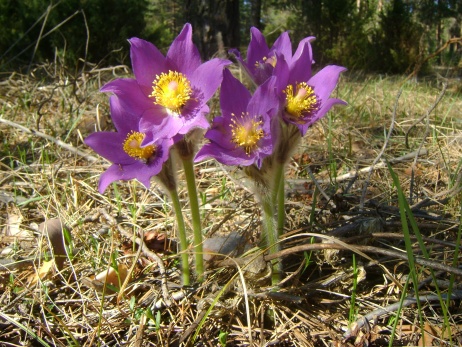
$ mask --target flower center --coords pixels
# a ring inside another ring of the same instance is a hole
[[[154,155],[157,149],[155,145],[150,145],[143,147],[140,146],[146,134],[142,133],[133,131],[128,134],[126,139],[123,144],[123,150],[131,157],[144,161],[146,161]]]
[[[190,98],[192,91],[190,82],[183,73],[174,71],[170,71],[167,73],[162,73],[156,76],[156,78],[153,82],[153,90],[150,96],[155,98],[155,104],[163,106],[174,113],[179,114],[182,108]]]
[[[269,57],[263,57],[261,61],[257,61],[255,64],[256,67],[259,68],[263,68],[265,64],[267,64],[271,65],[274,69],[275,65],[276,67],[277,59],[275,55],[272,55],[274,56],[267,58]]]
[[[231,119],[232,124],[230,124],[232,136],[232,142],[244,149],[247,155],[250,155],[250,152],[255,149],[259,140],[265,135],[262,129],[260,129],[262,122],[261,120],[257,121],[254,119],[249,119],[248,113],[242,113],[241,117],[236,117],[235,114],[231,114],[234,118]]]
[[[292,85],[287,86],[284,92],[286,95],[286,104],[285,111],[292,117],[294,121],[301,121],[302,115],[307,113],[311,113],[318,110],[319,106],[319,102],[317,97],[315,94],[313,89],[304,82],[298,83],[295,87],[295,93]]]

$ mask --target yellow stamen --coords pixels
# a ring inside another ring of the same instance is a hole
[[[295,94],[292,85],[287,86],[284,92],[286,95],[286,105],[285,110],[291,117],[295,122],[300,121],[303,114],[310,113],[318,110],[319,103],[313,89],[304,82],[296,84]]]
[[[155,145],[150,145],[143,147],[140,146],[146,134],[142,133],[133,131],[128,134],[126,139],[123,144],[123,150],[130,156],[139,160],[146,161],[153,156],[157,149]]]
[[[275,65],[276,67],[277,59],[275,55],[274,56],[267,58],[269,57],[264,57],[263,56],[262,61],[257,61],[255,64],[255,65],[257,68],[262,67],[263,64],[270,64],[274,69]]]
[[[231,123],[232,142],[239,146],[244,148],[247,155],[250,155],[250,152],[257,147],[258,142],[264,135],[263,129],[259,129],[263,121],[257,121],[253,119],[246,119],[248,114],[243,113],[238,119],[234,118],[231,119],[232,125]],[[231,116],[235,117],[235,113]]]
[[[192,91],[190,82],[184,74],[174,71],[169,71],[168,74],[162,73],[156,76],[156,78],[153,82],[153,93],[149,96],[155,98],[154,103],[160,105],[177,114],[179,114],[182,108],[190,98]]]

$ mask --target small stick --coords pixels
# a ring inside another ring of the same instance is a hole
[[[356,336],[358,332],[362,327],[366,326],[370,326],[369,321],[375,321],[381,316],[393,313],[399,309],[405,307],[412,305],[417,303],[417,299],[412,297],[403,300],[403,302],[398,302],[385,307],[377,309],[360,318],[353,323],[349,329],[345,332],[343,336],[344,338],[343,342],[346,342],[351,336]],[[434,301],[438,301],[441,299],[446,300],[448,296],[447,294],[442,294],[441,298],[436,295],[431,295],[419,296],[418,301],[423,302],[427,301],[429,302]],[[462,291],[454,291],[451,295],[450,299],[453,300],[462,299]]]
[[[358,253],[362,255],[361,253],[370,253],[381,254],[386,256],[393,257],[407,261],[408,257],[406,253],[396,251],[372,246],[358,245],[349,245],[338,243],[318,243],[314,244],[307,244],[285,249],[276,253],[264,256],[264,260],[267,261],[285,256],[294,253],[313,250],[335,249],[342,250],[350,250]],[[457,275],[462,276],[462,269],[457,268],[435,261],[418,257],[414,258],[416,263],[430,268],[448,272]]]
[[[369,172],[371,170],[383,168],[387,166],[386,162],[380,162],[364,168],[350,172],[346,174],[338,176],[332,180],[335,182],[339,182],[353,178],[361,173]],[[388,160],[391,164],[396,163],[412,159],[414,159],[416,155],[418,156],[422,155],[426,155],[428,152],[426,148],[423,148],[419,151],[415,151],[399,157]],[[324,180],[316,180],[320,184],[330,183],[331,181],[329,178]]]
[[[143,239],[137,237],[134,241],[140,247],[142,252],[147,256],[153,258],[156,262],[160,272],[161,276],[161,285],[163,297],[166,307],[171,305],[169,290],[167,283],[167,279],[165,267],[161,258],[154,252],[153,252],[148,248]],[[116,222],[116,221],[105,209],[101,209],[100,212],[106,219],[109,222],[113,225],[116,226],[119,231],[128,238],[133,239],[132,235]]]
[[[425,137],[428,135],[429,123],[429,116],[431,113],[441,101],[447,89],[447,83],[443,83],[443,88],[440,94],[437,99],[433,104],[427,111],[425,114],[418,119],[410,126],[406,132],[405,137],[405,144],[406,148],[410,148],[408,140],[409,134],[412,129],[425,118],[426,118],[426,130],[425,135],[421,144],[418,149],[422,148],[423,142],[425,141]]]
[[[27,128],[21,125],[11,121],[5,119],[0,116],[0,122],[16,128],[28,134],[34,135],[48,140],[65,149],[86,159],[91,162],[96,162],[100,160],[98,158],[88,154],[71,145],[64,142],[49,135],[43,133],[39,131]]]
[[[374,160],[372,166],[371,166],[364,184],[360,201],[359,209],[361,212],[364,208],[364,203],[367,190],[374,168],[374,167],[380,159],[384,153],[387,147],[393,131],[398,106],[398,102],[402,92],[402,89],[400,89],[396,97],[395,104],[393,109],[392,116],[389,129],[381,150],[380,152]]]

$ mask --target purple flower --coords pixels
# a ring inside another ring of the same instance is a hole
[[[312,77],[311,70],[312,52],[310,42],[304,42],[303,47],[296,52],[290,64],[282,60],[275,69],[274,74],[277,78],[277,88],[281,101],[281,114],[284,121],[295,125],[300,129],[302,137],[304,136],[309,127],[315,122],[324,116],[334,104],[347,104],[343,100],[329,97],[336,86],[341,72],[347,70],[344,67],[333,65],[326,66]]]
[[[124,78],[115,80],[105,85],[101,90],[105,92],[111,92],[119,97],[121,105],[132,113],[142,115],[140,122],[140,131],[145,133],[146,137],[143,141],[143,146],[163,137],[172,137],[178,134],[186,134],[193,128],[197,127],[207,129],[209,125],[205,115],[209,109],[206,103],[214,94],[221,82],[223,68],[232,62],[216,58],[202,64],[199,53],[192,41],[192,28],[190,24],[186,24],[179,35],[175,38],[165,57],[153,44],[138,38],[129,39],[131,46],[131,60],[135,79]]]
[[[231,72],[225,69],[221,89],[220,100],[222,116],[216,117],[213,121],[212,127],[204,136],[211,141],[201,148],[196,156],[195,161],[200,161],[211,157],[223,164],[248,166],[254,164],[261,168],[262,159],[272,154],[277,129],[274,115],[276,114],[279,104],[275,92],[275,79],[272,78],[258,88],[252,96],[242,83],[232,76]]]
[[[173,139],[160,139],[146,146],[142,146],[145,135],[138,127],[140,116],[126,110],[122,106],[120,100],[115,96],[111,96],[110,100],[111,116],[117,132],[99,132],[91,134],[85,139],[85,143],[89,146],[96,152],[113,163],[100,177],[99,186],[99,190],[102,194],[109,184],[117,180],[130,180],[135,178],[148,188],[150,187],[150,178],[156,175],[161,171],[163,163],[169,158],[169,148],[173,143]]]
[[[248,74],[257,85],[260,85],[273,75],[273,72],[281,56],[289,66],[291,65],[293,60],[298,60],[305,43],[315,40],[314,37],[307,37],[301,41],[294,55],[292,55],[292,45],[289,37],[288,32],[283,32],[274,43],[272,47],[269,48],[263,35],[257,28],[253,27],[251,29],[251,39],[247,53],[247,61],[243,60],[238,50],[234,49],[230,50],[230,53],[234,54],[239,63],[242,65]],[[310,69],[312,61],[310,59],[307,63],[309,69]]]

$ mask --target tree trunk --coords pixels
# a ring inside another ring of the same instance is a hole
[[[239,47],[240,41],[240,33],[239,0],[226,0],[222,2],[213,0],[186,0],[185,19],[193,25],[194,40],[200,52],[202,59],[206,60],[216,56],[227,57],[227,48],[235,47]]]
[[[251,25],[258,28],[258,29],[262,30],[261,15],[262,0],[251,0]]]

